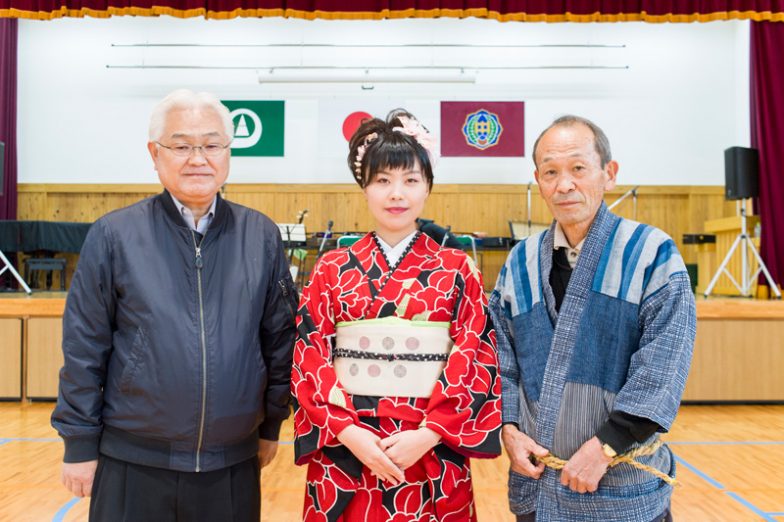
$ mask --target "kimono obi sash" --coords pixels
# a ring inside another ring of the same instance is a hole
[[[428,398],[443,370],[454,343],[449,334],[450,322],[413,321],[394,317],[337,323],[336,340],[333,352],[333,365],[338,379],[345,391],[353,395],[399,397],[419,397]]]

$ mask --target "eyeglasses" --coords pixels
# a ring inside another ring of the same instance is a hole
[[[171,151],[175,155],[181,157],[189,157],[198,149],[203,156],[209,157],[213,157],[217,156],[230,146],[230,144],[223,145],[215,143],[211,143],[201,146],[196,146],[188,144],[177,144],[173,146],[168,146],[156,141],[156,144]]]

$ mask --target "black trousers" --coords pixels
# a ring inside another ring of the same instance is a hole
[[[210,521],[243,522],[258,522],[260,518],[260,471],[258,459],[254,457],[230,467],[210,472],[181,472],[133,464],[100,455],[90,502],[89,520],[97,522],[204,522]]]
[[[655,518],[652,522],[673,522],[673,519],[669,506],[665,511],[665,512]],[[536,512],[528,514],[522,515],[516,515],[516,522],[535,522],[536,518],[535,513]]]

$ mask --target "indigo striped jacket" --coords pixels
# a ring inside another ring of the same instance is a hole
[[[669,430],[677,412],[690,365],[696,328],[695,304],[685,266],[673,240],[657,228],[617,217],[602,204],[591,226],[558,314],[549,280],[552,263],[554,226],[517,244],[501,271],[490,301],[490,310],[496,329],[502,380],[503,421],[517,423],[521,430],[556,455],[567,460],[616,410],[655,421],[665,431]],[[537,512],[537,521],[650,521],[665,510],[670,502],[671,487],[650,474],[622,464],[607,471],[595,493],[580,495],[559,484],[559,472],[547,468],[539,481],[509,472],[509,498],[511,510],[517,514]],[[654,454],[639,460],[674,476],[675,462],[666,444]],[[642,444],[655,442],[658,433]]]

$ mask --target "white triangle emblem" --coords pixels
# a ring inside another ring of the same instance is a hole
[[[245,115],[241,115],[236,127],[234,135],[236,137],[246,137],[251,136],[245,119]]]

